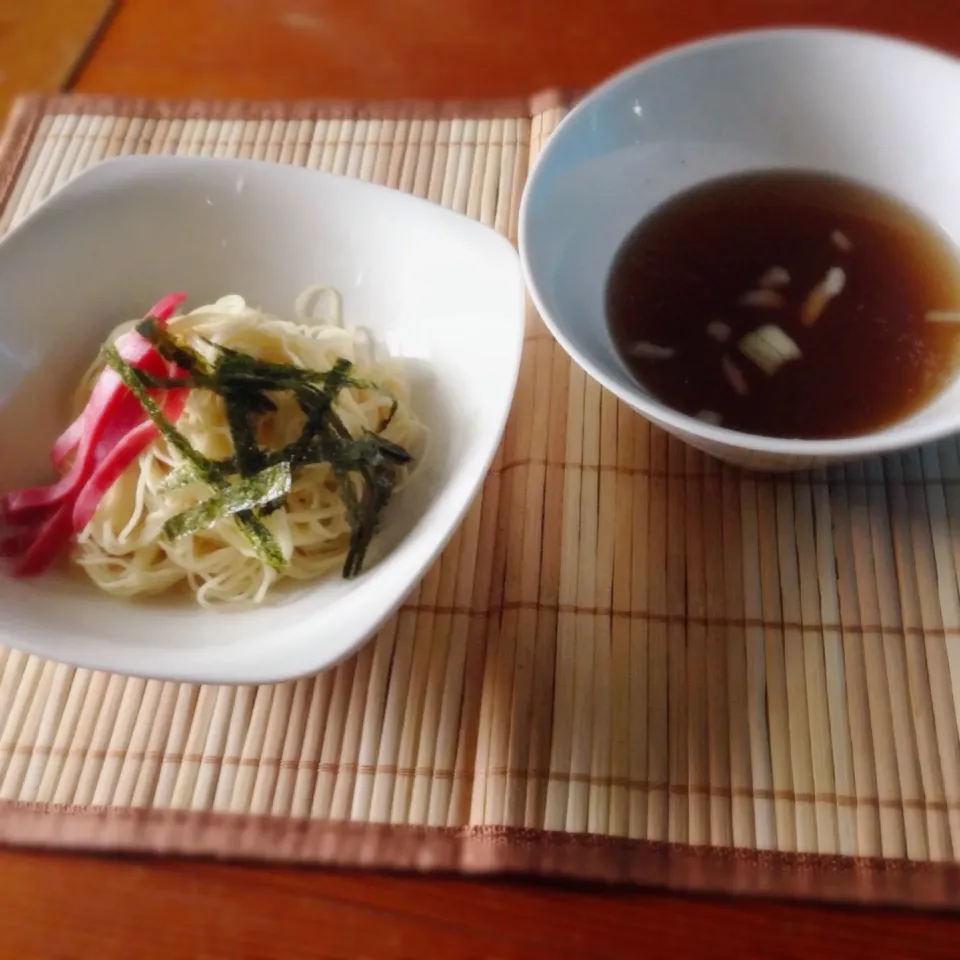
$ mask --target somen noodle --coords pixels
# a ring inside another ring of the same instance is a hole
[[[201,605],[261,603],[275,584],[286,578],[305,582],[343,568],[350,546],[351,526],[343,479],[329,462],[308,462],[295,470],[283,503],[260,517],[284,557],[280,570],[266,561],[230,514],[181,537],[166,536],[171,521],[210,497],[210,486],[184,468],[183,456],[161,435],[146,447],[106,493],[89,522],[77,536],[73,558],[99,587],[117,596],[132,597],[156,594],[185,584]],[[210,361],[217,353],[215,344],[260,360],[323,373],[345,360],[351,364],[351,381],[337,393],[332,408],[353,439],[374,433],[413,455],[412,464],[396,466],[396,486],[402,484],[425,453],[429,433],[410,408],[410,390],[400,362],[376,360],[367,334],[341,325],[339,295],[329,288],[313,287],[297,298],[294,322],[285,321],[249,305],[240,296],[231,295],[168,321],[168,333]],[[224,461],[237,454],[223,396],[209,389],[191,389],[175,428],[199,454],[213,461]],[[306,418],[293,393],[278,390],[267,394],[275,408],[257,419],[257,444],[266,451],[277,451],[297,442]],[[86,375],[78,395],[78,406],[86,402],[95,378],[103,368],[102,358]],[[112,332],[108,344],[136,325],[130,322]],[[314,304],[327,304],[326,316],[315,315]]]

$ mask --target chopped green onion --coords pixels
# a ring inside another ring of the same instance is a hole
[[[739,341],[738,348],[746,357],[752,361],[767,375],[774,375],[784,363],[798,359],[802,356],[799,346],[779,327],[771,324],[761,327],[747,334]]]

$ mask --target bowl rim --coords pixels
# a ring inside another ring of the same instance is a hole
[[[518,254],[514,244],[497,229],[461,212],[399,189],[346,175],[294,165],[240,157],[187,157],[164,155],[133,155],[101,159],[54,191],[0,238],[0,248],[15,241],[16,236],[40,222],[55,206],[103,191],[114,193],[135,192],[144,178],[176,171],[175,176],[189,179],[191,170],[225,168],[233,174],[240,170],[255,171],[265,176],[304,180],[316,178],[340,189],[362,191],[386,200],[394,199],[419,212],[441,217],[444,224],[456,223],[495,249],[504,267],[503,282],[515,299],[500,355],[506,378],[503,392],[489,406],[487,436],[477,441],[473,470],[447,480],[442,489],[450,494],[442,514],[434,518],[430,533],[412,531],[398,546],[407,554],[406,575],[388,565],[380,578],[376,565],[368,571],[365,589],[399,586],[385,606],[349,630],[350,638],[325,651],[322,642],[307,646],[293,643],[282,656],[276,656],[276,648],[264,641],[262,658],[232,660],[229,644],[209,651],[206,658],[191,660],[188,667],[180,667],[124,644],[115,651],[83,645],[78,649],[62,643],[62,633],[17,629],[17,623],[0,622],[0,641],[20,651],[86,669],[104,670],[130,677],[185,683],[256,684],[292,681],[336,666],[370,641],[422,581],[462,524],[484,483],[501,444],[516,393],[526,331],[525,294]],[[277,637],[300,637],[305,626],[285,628]],[[228,628],[232,616],[243,616],[243,611],[225,611],[223,625]],[[136,606],[125,607],[128,614],[137,612]]]
[[[541,171],[561,143],[565,129],[574,125],[588,110],[621,85],[671,61],[730,46],[750,45],[779,40],[832,38],[889,49],[893,54],[908,54],[939,61],[957,71],[960,81],[960,58],[919,42],[881,32],[843,27],[798,25],[786,27],[763,27],[718,33],[676,45],[629,64],[588,91],[563,117],[536,158],[523,189],[518,216],[518,245],[521,267],[529,295],[545,325],[570,358],[601,385],[638,412],[670,430],[730,450],[778,456],[828,459],[885,453],[939,440],[960,431],[959,424],[944,419],[903,429],[903,423],[850,438],[808,439],[770,437],[713,425],[680,412],[609,375],[581,353],[547,309],[536,274],[531,264],[530,205]]]

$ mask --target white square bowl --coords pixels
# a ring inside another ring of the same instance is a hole
[[[375,555],[357,579],[328,578],[264,608],[227,612],[202,610],[188,601],[125,602],[101,593],[83,579],[56,573],[22,581],[0,575],[0,643],[76,665],[154,678],[223,683],[273,682],[315,672],[353,652],[402,603],[451,536],[486,474],[504,428],[519,369],[524,324],[523,285],[516,251],[505,238],[468,218],[394,190],[305,169],[246,160],[138,157],[107,161],[72,181],[0,243],[0,491],[50,479],[48,447],[68,420],[67,404],[79,376],[113,325],[139,315],[170,289],[186,290],[192,307],[232,292],[281,317],[291,317],[296,294],[313,283],[332,284],[342,293],[344,322],[371,330],[379,348],[406,361],[417,415],[433,430],[429,453],[412,481],[389,506]]]

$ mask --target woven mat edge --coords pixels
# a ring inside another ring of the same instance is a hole
[[[0,132],[0,210],[5,206],[39,124],[44,116],[60,114],[100,115],[168,120],[178,119],[286,121],[328,119],[443,119],[471,115],[495,118],[532,117],[538,113],[573,102],[576,94],[556,88],[543,90],[531,96],[499,99],[399,100],[370,101],[333,99],[263,100],[188,98],[164,98],[76,93],[24,94],[15,100]]]
[[[119,852],[237,861],[479,875],[523,874],[563,880],[663,888],[675,891],[947,910],[960,908],[960,865],[764,851],[738,848],[691,846],[603,836],[497,827],[436,828],[377,823],[283,818],[267,815],[130,808],[72,806],[2,801],[0,805],[0,844],[15,847],[96,852]]]
[[[13,110],[20,109],[35,114],[97,114],[121,117],[145,117],[159,119],[250,120],[292,120],[330,118],[408,118],[441,119],[467,115],[504,118],[529,117],[554,107],[568,104],[577,94],[556,88],[542,90],[528,97],[469,99],[407,99],[355,100],[326,98],[249,100],[234,98],[173,98],[77,93],[25,94],[16,99]]]

